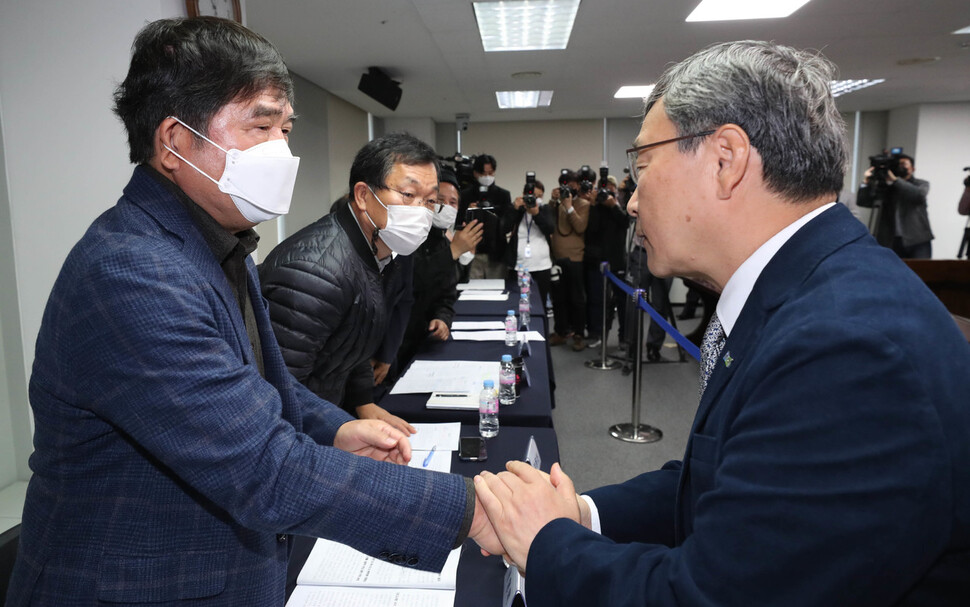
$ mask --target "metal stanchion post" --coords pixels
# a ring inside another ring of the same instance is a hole
[[[600,360],[592,359],[585,362],[586,367],[601,370],[614,370],[623,366],[621,362],[613,360],[607,360],[607,333],[606,329],[607,321],[607,307],[609,304],[609,279],[607,275],[609,268],[609,262],[602,262],[600,267],[603,278],[603,300],[601,332]]]
[[[612,437],[626,442],[643,443],[655,442],[662,438],[662,433],[659,429],[646,425],[640,424],[641,395],[642,381],[643,338],[644,312],[639,303],[645,293],[643,289],[638,289],[634,292],[633,303],[637,308],[635,335],[635,340],[632,345],[635,355],[632,408],[632,423],[623,423],[610,426],[610,433]]]

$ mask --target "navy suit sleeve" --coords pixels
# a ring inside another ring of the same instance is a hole
[[[373,556],[386,550],[419,556],[417,567],[439,571],[458,534],[465,516],[466,484],[460,476],[439,474],[378,462],[317,444],[281,417],[281,392],[261,377],[253,364],[244,364],[241,353],[249,346],[241,339],[229,339],[231,306],[171,247],[139,247],[116,250],[91,264],[75,281],[75,294],[63,297],[63,310],[50,312],[66,319],[56,344],[65,359],[76,363],[48,379],[35,381],[31,390],[48,392],[63,402],[81,403],[86,411],[107,421],[168,473],[228,513],[236,521],[250,529],[324,537],[345,543]],[[341,420],[334,416],[317,435],[325,439]]]
[[[290,374],[286,379],[289,384],[302,408],[302,432],[308,435],[317,443],[321,445],[332,445],[337,432],[343,424],[354,419],[351,415],[336,405],[319,397],[303,385]]]
[[[674,507],[682,465],[680,461],[672,461],[664,465],[662,469],[642,474],[624,483],[587,492],[596,505],[600,515],[601,528],[604,535],[617,542],[642,542],[674,546]]]
[[[625,606],[726,605],[886,605],[895,603],[933,563],[949,541],[953,502],[944,427],[934,409],[930,390],[904,351],[875,330],[839,320],[813,318],[791,325],[732,370],[731,395],[713,407],[735,407],[715,436],[694,432],[681,497],[697,493],[681,510],[692,508],[691,531],[677,547],[641,542],[618,543],[562,518],[547,525],[533,541],[527,565],[527,590],[530,607],[567,604]],[[608,525],[638,525],[636,508],[612,506],[605,500],[601,518],[624,517]]]

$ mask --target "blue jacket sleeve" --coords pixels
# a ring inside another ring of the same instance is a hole
[[[31,388],[48,392],[63,402],[82,403],[87,414],[100,416],[174,476],[250,529],[324,537],[345,543],[373,556],[385,550],[418,556],[418,568],[439,571],[464,523],[467,486],[461,476],[440,474],[375,461],[321,445],[281,418],[281,391],[261,377],[253,364],[243,364],[240,353],[249,344],[227,338],[228,308],[205,279],[187,266],[169,246],[147,251],[144,247],[115,251],[92,263],[76,281],[76,293],[67,299],[58,325],[65,327],[57,340],[61,359],[77,362],[64,371],[53,370]],[[309,428],[317,438],[331,441],[344,416],[326,411],[318,424]]]

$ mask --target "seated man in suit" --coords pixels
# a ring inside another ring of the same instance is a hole
[[[237,23],[214,18],[160,20],[147,25],[137,36],[127,77],[117,89],[115,110],[127,130],[131,160],[138,165],[120,200],[93,223],[68,256],[52,290],[37,340],[29,397],[36,426],[19,550],[6,601],[8,607],[31,605],[84,606],[102,604],[283,605],[291,534],[326,537],[395,563],[436,571],[467,535],[490,530],[465,478],[394,465],[408,461],[411,447],[402,433],[380,420],[357,420],[304,388],[287,371],[262,301],[251,253],[256,247],[255,224],[288,212],[299,160],[290,154],[287,138],[293,123],[293,80],[275,46]]]
[[[479,495],[509,559],[525,572],[529,605],[675,606],[968,605],[970,594],[970,349],[941,303],[890,250],[882,247],[835,197],[842,187],[846,158],[844,125],[828,87],[836,68],[817,53],[752,41],[717,44],[666,70],[647,101],[645,117],[630,154],[638,186],[628,206],[642,224],[650,271],[657,276],[684,275],[723,290],[702,349],[701,399],[683,459],[579,498],[558,465],[549,480],[521,462],[509,463],[509,471],[475,479]]]

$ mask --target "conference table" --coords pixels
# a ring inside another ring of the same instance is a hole
[[[529,343],[530,354],[523,357],[528,377],[528,385],[521,385],[519,396],[514,404],[500,407],[499,416],[500,425],[539,427],[552,427],[551,411],[553,404],[548,346],[545,341],[533,341]],[[444,342],[428,338],[418,349],[415,360],[447,361],[452,360],[483,361],[499,361],[504,353],[518,356],[519,348],[506,346],[504,341],[458,341],[451,339]],[[478,424],[478,409],[464,410],[430,409],[426,406],[430,393],[393,394],[388,392],[377,403],[388,411],[410,422],[438,422],[459,421],[464,424]],[[530,323],[533,330],[538,330],[541,321]],[[475,317],[457,316],[455,320],[472,319]]]
[[[501,426],[498,436],[486,440],[488,457],[486,462],[463,462],[458,460],[456,452],[452,454],[452,472],[469,478],[484,470],[496,473],[503,471],[506,462],[514,459],[523,461],[530,436],[534,437],[540,454],[542,470],[549,472],[551,465],[559,460],[559,448],[553,428],[529,428]],[[483,557],[474,541],[468,538],[463,545],[457,572],[455,606],[468,607],[495,607],[501,605],[504,576],[507,570],[499,556]],[[291,555],[288,564],[286,595],[288,599],[294,588],[299,574],[311,551],[315,540],[311,538],[295,536]],[[477,422],[475,425],[462,425],[461,436],[478,436]]]
[[[462,462],[453,452],[451,472],[470,477],[484,470],[496,473],[503,471],[507,460],[524,460],[530,436],[535,439],[541,460],[541,469],[548,472],[552,464],[559,461],[559,448],[551,417],[554,385],[548,343],[544,341],[530,341],[530,353],[524,358],[530,382],[521,388],[519,397],[513,405],[499,407],[500,428],[497,436],[486,440],[488,456],[485,462]],[[507,570],[499,556],[483,557],[473,540],[469,539],[464,543],[458,567],[455,606],[492,607],[501,604],[504,577]],[[461,422],[461,436],[478,436],[478,412],[425,408],[429,393],[417,394],[386,394],[379,402],[385,409],[412,422]],[[519,347],[506,347],[503,341],[440,341],[428,339],[421,345],[415,358],[419,360],[452,360],[499,361],[502,354],[518,354]],[[511,295],[507,301],[457,301],[455,320],[503,320],[508,309],[516,309],[518,289],[514,282],[508,282],[505,291]],[[292,553],[288,563],[287,599],[292,592],[299,574],[314,544],[315,539],[296,536],[294,540]],[[538,332],[545,337],[547,329],[544,307],[538,295],[538,289],[533,288],[530,295],[531,314],[530,329]]]
[[[545,312],[536,288],[530,292],[530,304],[537,313],[531,312],[529,328],[543,336],[543,341],[535,340],[529,342],[528,353],[523,356],[528,384],[521,385],[519,395],[514,404],[500,407],[499,416],[500,426],[552,427],[551,411],[554,406],[554,383],[548,345],[545,339],[547,333]],[[506,346],[504,341],[471,341],[449,339],[443,342],[429,337],[418,348],[414,360],[447,361],[459,360],[474,361],[499,361],[504,353],[517,357],[520,352],[519,346]],[[394,394],[386,392],[377,403],[388,411],[410,422],[459,422],[472,425],[478,423],[478,413],[476,409],[466,410],[431,409],[425,406],[431,393]],[[456,301],[454,322],[463,321],[503,320],[509,308],[508,302],[497,301],[462,301]],[[506,284],[509,301],[516,299],[518,292],[515,282]]]

